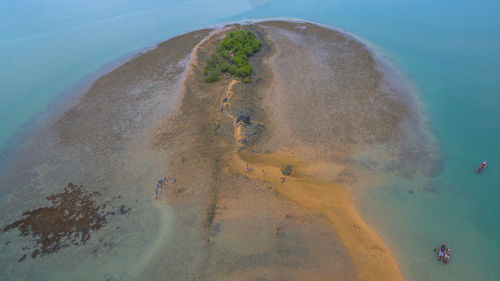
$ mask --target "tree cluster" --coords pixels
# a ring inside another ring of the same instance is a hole
[[[247,58],[258,51],[262,42],[256,38],[251,31],[237,30],[239,31],[234,31],[228,32],[224,39],[219,43],[216,54],[212,54],[210,59],[204,69],[204,74],[208,77],[204,78],[206,82],[211,82],[220,81],[220,72],[226,72],[237,77],[248,77],[252,70]]]

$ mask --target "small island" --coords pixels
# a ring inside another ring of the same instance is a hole
[[[179,220],[190,218],[195,213],[186,214],[186,206],[196,206],[199,236],[209,250],[200,252],[195,240],[185,241],[185,235],[194,231],[193,226],[179,223],[174,231],[179,234],[171,243],[177,256],[168,258],[169,278],[183,272],[178,253],[194,251],[207,258],[193,276],[217,280],[271,280],[262,272],[272,272],[274,278],[286,280],[331,280],[332,276],[340,280],[403,280],[401,273],[387,247],[357,212],[350,190],[371,178],[384,173],[428,172],[431,161],[422,151],[429,149],[427,135],[421,124],[418,111],[408,102],[412,97],[404,88],[392,83],[393,72],[363,44],[347,34],[308,23],[271,21],[247,25],[230,25],[211,33],[196,47],[184,81],[182,101],[171,122],[166,123],[154,137],[154,148],[169,150],[169,159],[178,176],[189,186],[190,193],[167,195],[167,200],[178,210]],[[249,84],[239,79],[251,74],[255,81]],[[366,163],[380,163],[380,168],[365,169]],[[385,168],[389,165],[393,168],[388,172]]]
[[[25,140],[15,164],[19,173],[5,173],[4,185],[15,188],[3,202],[2,247],[0,275],[7,279],[78,280],[83,276],[95,280],[403,280],[402,275],[388,247],[358,212],[356,191],[375,187],[394,175],[427,174],[435,170],[431,138],[404,80],[383,60],[357,39],[343,32],[304,22],[267,21],[242,25],[232,24],[220,28],[199,30],[167,40],[148,52],[138,55],[98,79],[83,96],[42,131]],[[158,178],[163,179],[170,184],[158,185]]]

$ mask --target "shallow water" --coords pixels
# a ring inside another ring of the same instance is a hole
[[[500,39],[498,35],[500,4],[494,1],[379,1],[368,4],[363,1],[215,1],[190,1],[179,4],[161,1],[130,1],[118,4],[91,1],[77,4],[62,4],[58,1],[0,1],[0,52],[4,54],[0,64],[0,146],[5,149],[8,139],[12,145],[22,141],[13,136],[34,113],[53,108],[47,106],[63,91],[102,65],[131,52],[177,34],[216,23],[253,18],[284,17],[300,18],[340,27],[371,42],[379,52],[390,59],[414,81],[444,157],[444,170],[435,178],[420,177],[395,179],[383,188],[361,192],[359,208],[393,253],[407,280],[496,280],[500,270],[496,265],[500,257],[499,221],[497,217],[500,212],[499,168],[500,150],[497,145],[500,140]],[[431,251],[445,239],[454,251],[449,267],[438,266]],[[479,177],[473,173],[474,168],[487,158],[490,166]]]
[[[0,220],[2,227],[20,219],[25,211],[47,207],[58,210],[51,212],[40,211],[41,216],[33,216],[28,225],[29,229],[44,229],[45,224],[53,226],[47,232],[48,239],[33,237],[19,237],[18,230],[2,232],[1,241],[0,276],[8,279],[32,280],[38,278],[42,280],[126,280],[137,279],[150,265],[170,235],[174,221],[172,209],[168,205],[152,200],[153,191],[159,177],[174,176],[168,168],[166,151],[151,151],[150,138],[154,131],[154,127],[172,113],[177,103],[180,84],[191,50],[209,31],[201,31],[175,38],[136,60],[131,60],[119,69],[105,75],[97,81],[79,103],[57,118],[56,123],[31,131],[31,135],[18,145],[9,163],[2,162],[4,169],[0,170],[2,196],[0,198],[0,208],[4,214]],[[82,204],[74,204],[70,199],[63,209],[57,207],[57,202],[48,202],[45,197],[52,194],[59,194],[69,182],[83,186],[83,195],[98,192],[92,199],[100,217],[105,219],[103,228],[98,231],[90,231],[90,239],[83,239],[85,232],[78,230],[78,226],[89,224],[74,222],[79,219],[85,220],[87,216],[79,216]],[[62,237],[62,243],[50,242],[52,237]],[[157,60],[158,53],[166,54]],[[162,70],[153,73],[150,68]],[[87,272],[92,269],[91,278]]]

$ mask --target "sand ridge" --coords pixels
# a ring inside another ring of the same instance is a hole
[[[166,261],[170,268],[164,275],[174,280],[181,276],[213,280],[231,280],[235,278],[249,280],[403,280],[402,274],[382,241],[356,212],[351,190],[357,183],[369,181],[359,171],[365,163],[375,163],[373,175],[402,171],[417,172],[427,158],[408,153],[426,149],[426,142],[421,142],[423,133],[418,131],[409,134],[407,128],[413,128],[419,114],[406,101],[411,98],[399,88],[392,87],[386,73],[381,72],[378,62],[363,44],[344,34],[310,24],[282,22],[264,22],[247,26],[232,25],[198,45],[185,82],[185,90],[178,114],[155,139],[155,147],[169,150],[171,165],[185,186],[183,193],[171,192],[167,199],[177,211],[178,222],[170,246],[172,251],[182,251],[174,258],[167,254]],[[249,85],[225,74],[218,83],[205,83],[202,68],[221,38],[229,29],[250,29],[264,42],[261,50],[249,59],[254,71]],[[305,222],[316,226],[303,231]],[[282,171],[287,166],[291,167],[291,176]],[[412,161],[400,161],[410,155]],[[291,241],[300,241],[301,247]],[[323,235],[328,228],[328,237]],[[320,244],[309,244],[312,240]]]
[[[191,64],[193,72],[188,75],[185,81],[185,91],[180,109],[176,117],[165,123],[164,131],[155,137],[154,148],[168,150],[171,169],[183,190],[170,189],[164,193],[169,203],[173,206],[176,216],[174,231],[163,254],[163,259],[151,265],[150,276],[162,276],[170,280],[198,279],[203,280],[267,280],[278,278],[286,280],[355,280],[356,272],[344,246],[331,230],[330,222],[322,216],[312,220],[309,210],[287,199],[268,183],[244,177],[233,171],[224,161],[225,157],[238,147],[234,144],[247,145],[258,139],[262,127],[260,123],[252,121],[248,126],[235,129],[237,119],[243,116],[255,116],[252,108],[243,108],[238,102],[245,102],[246,98],[239,93],[234,97],[233,87],[244,87],[251,92],[255,88],[226,77],[220,83],[208,84],[203,81],[203,63],[213,51],[220,36],[216,36],[200,45],[197,51],[198,60]],[[264,44],[262,50],[252,58],[260,60],[269,46]],[[263,72],[257,65],[253,72],[258,78]],[[244,136],[248,136],[247,142],[237,141]],[[252,83],[258,84],[257,77]]]
[[[403,280],[397,265],[380,239],[361,218],[357,212],[348,191],[348,187],[340,184],[317,181],[311,178],[306,179],[292,175],[285,177],[285,181],[281,182],[282,175],[281,168],[287,164],[293,163],[288,155],[266,155],[256,156],[243,154],[241,158],[236,152],[228,163],[235,170],[251,178],[265,181],[275,186],[280,193],[292,200],[311,209],[315,214],[324,214],[332,221],[335,232],[342,240],[351,255],[356,267],[357,280]],[[302,163],[306,166],[293,165],[293,169],[307,168],[308,164],[317,165],[318,163],[309,163],[301,159],[296,159],[296,163]],[[248,163],[255,170],[248,173],[243,173]],[[268,163],[281,163],[278,165],[272,165]]]
[[[181,169],[175,172],[186,178],[194,169],[197,177],[202,177],[206,187],[191,188],[189,196],[185,194],[177,195],[175,201],[179,200],[178,211],[185,212],[183,205],[188,203],[192,206],[196,201],[198,226],[205,225],[206,244],[201,251],[193,249],[200,258],[191,265],[198,267],[196,275],[209,279],[226,279],[239,267],[216,254],[230,245],[235,259],[255,259],[250,257],[268,251],[271,244],[267,235],[257,232],[254,237],[260,237],[251,248],[237,243],[254,240],[238,229],[245,226],[233,220],[239,216],[248,222],[257,219],[256,226],[262,228],[269,216],[278,214],[253,210],[250,214],[239,208],[244,202],[266,194],[259,190],[245,191],[252,186],[265,186],[318,216],[325,216],[331,223],[331,237],[338,237],[349,254],[349,259],[344,255],[343,260],[351,260],[355,267],[356,280],[402,280],[401,274],[394,261],[381,241],[359,216],[352,202],[348,186],[336,180],[348,168],[345,163],[325,160],[321,157],[314,162],[296,150],[313,151],[317,145],[312,141],[297,136],[289,125],[316,126],[309,118],[307,124],[300,120],[294,123],[287,123],[275,117],[275,112],[283,112],[275,106],[287,109],[294,98],[305,100],[294,93],[285,93],[284,100],[288,105],[276,100],[275,92],[281,73],[275,58],[280,52],[282,41],[274,42],[276,34],[259,26],[246,26],[266,40],[260,60],[254,61],[255,72],[250,85],[243,84],[236,79],[227,76],[221,82],[212,84],[204,83],[201,71],[204,62],[224,33],[203,42],[196,51],[198,58],[190,63],[192,71],[186,81],[186,90],[180,112],[177,118],[178,132],[183,135],[177,144],[172,143],[172,138],[159,137],[159,142],[174,148],[185,147],[190,153],[183,152],[172,158],[193,160],[188,167],[176,166]],[[266,272],[273,272],[273,278],[324,280],[349,280],[354,277],[346,274],[339,276],[331,272],[320,270],[312,275],[311,271],[285,271],[276,263],[279,259],[267,258]],[[251,268],[259,268],[262,257],[247,264],[244,271],[236,271],[252,280],[260,276]],[[228,272],[212,273],[213,261],[217,264],[226,264]],[[281,170],[286,165],[292,165],[293,175],[282,177]],[[370,143],[372,139],[367,132],[368,139],[352,143],[352,150],[357,150],[356,145]],[[305,257],[297,257],[304,265],[315,259]],[[373,84],[377,87],[381,74],[375,72]],[[332,138],[320,136],[319,143],[328,143]],[[314,74],[314,66],[298,60],[303,64]],[[234,181],[240,186],[238,194],[234,194]],[[354,51],[359,50],[367,57],[362,46],[356,45]],[[368,69],[373,69],[374,65],[368,56]],[[382,125],[395,130],[390,121]],[[260,201],[274,201],[269,198],[260,197]],[[344,151],[341,155],[348,158],[349,151]],[[191,182],[199,184],[199,180],[191,178]],[[206,215],[200,215],[204,205]],[[309,233],[314,236],[315,230],[308,229]],[[323,266],[331,266],[331,262],[325,262]],[[317,92],[318,99],[324,93]],[[310,85],[319,85],[319,80]],[[335,152],[339,151],[338,147],[333,146]],[[276,233],[281,232],[278,225]],[[238,25],[231,28],[243,28]],[[260,195],[251,194],[257,191]]]

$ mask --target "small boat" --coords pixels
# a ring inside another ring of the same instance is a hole
[[[439,251],[438,257],[437,258],[439,262],[443,261],[445,254],[443,251]]]
[[[441,247],[439,247],[438,257],[438,261],[443,261],[444,257],[444,252],[446,249],[446,243],[442,242],[444,243],[441,243]]]
[[[483,162],[478,166],[477,170],[476,168],[476,173],[478,174],[482,172],[484,168],[485,169],[486,168],[488,160],[487,160]]]

